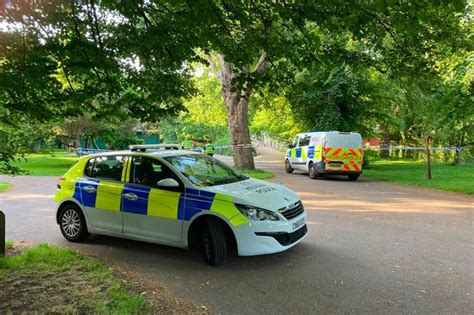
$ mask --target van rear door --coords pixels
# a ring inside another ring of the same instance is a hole
[[[324,161],[326,170],[343,171],[354,171],[361,172],[362,168],[363,156],[362,140],[360,134],[356,133],[333,132],[333,133],[326,133],[325,150],[325,159]]]

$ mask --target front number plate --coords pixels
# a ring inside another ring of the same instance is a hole
[[[305,224],[305,220],[304,218],[294,223],[293,224],[293,230],[295,230],[301,227]]]

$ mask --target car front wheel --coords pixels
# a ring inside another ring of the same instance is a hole
[[[214,220],[209,220],[207,223],[202,235],[202,245],[204,253],[205,258],[208,264],[215,266],[219,266],[224,264],[227,258],[227,241],[225,233],[223,228],[221,224]]]
[[[59,225],[60,223],[60,229],[63,235],[68,241],[73,242],[81,242],[86,240],[89,236],[89,235],[84,217],[81,211],[77,206],[71,205],[67,205],[62,209],[60,216]]]

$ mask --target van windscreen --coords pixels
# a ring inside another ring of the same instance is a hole
[[[326,147],[341,148],[362,148],[362,140],[360,134],[356,134],[332,133],[326,135]]]

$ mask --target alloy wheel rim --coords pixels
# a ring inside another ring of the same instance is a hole
[[[75,210],[70,209],[70,210],[65,211],[65,212],[62,218],[62,221],[61,225],[64,232],[67,236],[72,238],[77,236],[79,233],[81,225],[79,215]]]

